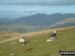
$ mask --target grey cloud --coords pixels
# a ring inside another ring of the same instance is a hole
[[[24,2],[26,1],[22,2],[12,3],[0,3],[0,4],[7,5],[40,5],[45,6],[43,5],[51,6],[55,6],[68,5],[75,5],[75,0],[57,0],[53,2],[50,2],[50,0],[49,1],[49,3],[48,0],[47,1],[47,2],[39,2],[41,1],[35,2]]]
[[[60,1],[56,2],[58,1],[54,2],[54,4],[59,5],[75,5],[75,0],[62,0]]]

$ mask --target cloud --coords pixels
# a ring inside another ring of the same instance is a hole
[[[54,4],[59,5],[75,5],[75,0],[62,0],[60,1],[56,2],[58,1],[54,2]]]
[[[75,5],[75,0],[11,0],[13,1],[8,0],[3,2],[2,0],[1,0],[0,5],[2,4],[3,5],[40,5],[45,6],[43,5],[51,6],[55,6],[68,5]]]

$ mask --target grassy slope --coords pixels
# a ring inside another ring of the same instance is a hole
[[[12,32],[0,31],[0,41],[2,41],[6,39],[11,38],[15,36],[18,36],[18,33],[14,32]]]
[[[50,28],[60,28],[64,27],[75,26],[75,18],[71,18],[63,20],[59,22],[57,22],[57,23],[47,27]]]
[[[1,25],[0,28],[0,30],[9,31],[10,32],[14,32],[25,33],[34,31],[41,30],[41,27],[39,26],[30,26],[18,25]]]
[[[67,51],[65,50],[69,51],[67,50],[75,50],[75,27],[72,28],[59,31],[57,31],[57,39],[54,40],[54,41],[47,43],[46,41],[50,36],[50,34],[49,33],[45,34],[41,34],[34,36],[33,35],[31,39],[30,37],[31,41],[30,42],[24,45],[21,45],[18,41],[18,40],[11,41],[3,44],[0,44],[0,56],[10,56],[11,52],[12,54],[13,52],[14,56],[60,56],[58,53],[60,49],[63,50]],[[32,50],[28,51],[27,52],[27,48],[34,48]],[[26,38],[27,40],[30,38]]]

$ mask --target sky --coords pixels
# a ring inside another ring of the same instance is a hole
[[[57,4],[58,6],[61,5],[75,5],[75,0],[0,0],[0,4],[15,5],[51,5],[49,6],[54,5],[56,6]]]
[[[28,16],[33,14],[42,13],[50,14],[57,13],[75,13],[75,0],[0,0],[0,17],[9,17],[7,16],[11,17],[15,17]]]

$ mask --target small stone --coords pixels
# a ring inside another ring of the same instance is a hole
[[[54,40],[49,39],[47,40],[46,41],[46,42],[50,42]]]
[[[16,54],[12,53],[11,52],[10,56],[14,56]]]

